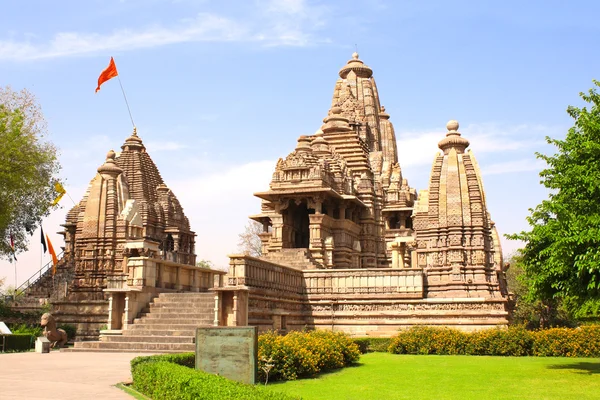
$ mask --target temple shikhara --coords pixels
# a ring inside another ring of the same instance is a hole
[[[356,54],[342,67],[335,83],[331,106],[316,134],[298,137],[296,148],[276,162],[269,187],[254,194],[263,201],[260,211],[249,217],[263,225],[261,256],[231,255],[228,273],[195,266],[195,236],[174,193],[166,186],[136,132],[125,140],[120,153],[109,151],[82,200],[68,213],[64,231],[66,247],[59,269],[69,278],[62,298],[53,302],[58,318],[75,323],[84,338],[101,338],[100,342],[77,343],[76,348],[139,349],[176,351],[193,349],[193,328],[204,325],[231,326],[258,326],[260,330],[275,329],[283,332],[307,328],[342,330],[356,336],[391,336],[399,329],[417,324],[449,326],[466,330],[489,328],[508,324],[507,293],[499,238],[486,204],[480,170],[466,138],[461,136],[458,121],[447,122],[445,134],[440,133],[439,153],[422,155],[433,160],[428,189],[417,192],[402,173],[394,127],[380,100],[372,70]]]

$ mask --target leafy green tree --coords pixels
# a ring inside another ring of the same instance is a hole
[[[212,261],[208,260],[201,260],[197,262],[196,265],[198,267],[209,269],[215,269],[214,263]]]
[[[26,90],[15,92],[8,87],[0,88],[0,258],[8,258],[12,256],[9,237],[13,237],[16,252],[27,250],[27,232],[32,233],[41,222],[42,218],[49,213],[51,203],[56,194],[53,187],[53,183],[60,168],[57,158],[57,149],[50,143],[44,141],[47,129],[41,109],[34,96]]]
[[[511,238],[524,241],[526,246],[521,250],[521,263],[528,282],[528,296],[530,300],[561,300],[565,306],[579,317],[599,314],[600,308],[600,96],[597,91],[600,82],[594,81],[595,87],[579,96],[590,105],[582,108],[570,106],[566,111],[576,121],[563,140],[546,138],[548,143],[557,147],[557,153],[553,155],[535,154],[547,163],[547,168],[540,173],[541,183],[550,190],[549,198],[532,210],[528,220],[531,230],[507,236]]]
[[[560,299],[536,299],[528,296],[530,281],[523,268],[522,261],[522,256],[517,252],[505,258],[509,265],[505,273],[508,286],[510,290],[509,302],[509,306],[511,314],[511,324],[524,326],[528,329],[543,329],[553,327],[562,326],[575,327],[577,323],[569,312],[565,308]]]

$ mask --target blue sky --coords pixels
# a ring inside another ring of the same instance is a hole
[[[543,137],[563,137],[572,123],[565,111],[568,105],[582,105],[577,93],[588,90],[599,77],[600,3],[593,1],[349,1],[255,0],[241,1],[145,0],[25,1],[4,3],[0,19],[0,85],[29,89],[37,96],[49,125],[50,139],[60,148],[63,180],[71,197],[78,202],[108,150],[118,149],[132,129],[117,79],[112,79],[95,95],[97,77],[114,55],[139,133],[166,182],[180,200],[197,236],[197,254],[224,268],[227,264],[226,254],[234,252],[247,215],[258,212],[260,203],[251,194],[266,189],[278,157],[285,157],[294,147],[298,135],[315,133],[328,111],[338,70],[345,64],[357,45],[360,58],[373,69],[382,102],[395,125],[403,174],[417,190],[426,189],[431,164],[448,119],[457,119],[481,166],[489,208],[501,234],[527,229],[525,217],[547,194],[537,177],[544,164],[535,159],[534,152],[552,152]],[[40,268],[38,236],[34,236],[31,250],[18,258],[18,283]],[[43,226],[60,248],[59,226],[72,203],[65,197]],[[13,265],[0,261],[0,275],[14,283]],[[512,251],[519,244],[504,241],[504,253]]]

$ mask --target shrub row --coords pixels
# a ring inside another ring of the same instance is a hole
[[[157,362],[161,361],[168,362],[187,367],[191,368],[195,368],[195,352],[190,352],[188,353],[166,354],[161,355],[145,356],[136,357],[130,361],[131,367],[133,369],[138,365],[142,363]]]
[[[388,352],[388,349],[391,342],[391,338],[357,338],[352,341],[358,345],[360,353],[363,354],[370,352]]]
[[[5,352],[19,352],[28,351],[33,348],[35,344],[36,336],[32,335],[28,333],[15,333],[11,335],[6,335],[5,344]],[[0,341],[2,340],[0,337]]]
[[[288,400],[293,398],[286,395],[272,391],[262,386],[248,385],[229,380],[223,377],[206,373],[186,366],[192,360],[192,366],[194,357],[193,353],[144,357],[139,357],[131,361],[133,382],[133,388],[154,400],[180,400],[193,399],[216,400],[228,399],[263,400]]]
[[[493,329],[477,331],[469,333],[450,328],[414,327],[401,332],[391,340],[388,351],[397,354],[483,355],[504,356],[554,356],[577,357],[600,357],[600,325],[590,325],[577,328],[555,328],[537,331],[529,331],[519,327],[511,327],[507,329]]]
[[[259,344],[258,357],[259,368],[258,373],[261,380],[266,380],[265,366],[268,364],[272,365],[268,377],[269,381],[274,380],[294,380],[300,377],[310,377],[322,372],[345,367],[358,360],[360,354],[358,345],[344,333],[335,333],[328,331],[315,330],[310,332],[291,332],[283,337],[273,332],[268,332],[260,335],[258,340]]]

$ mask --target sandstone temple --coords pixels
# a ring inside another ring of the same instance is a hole
[[[434,158],[428,188],[417,193],[402,174],[393,124],[380,100],[372,70],[355,54],[341,69],[334,88],[331,106],[315,135],[299,136],[295,149],[277,161],[268,190],[255,193],[262,201],[260,212],[249,217],[263,225],[262,256],[231,255],[228,273],[195,266],[195,235],[174,193],[166,186],[136,132],[124,141],[120,154],[110,150],[81,201],[69,213],[64,225],[65,249],[59,270],[67,276],[63,298],[52,302],[58,318],[75,323],[83,339],[100,337],[101,342],[80,343],[80,348],[124,348],[173,351],[193,349],[193,327],[203,325],[238,326],[250,325],[282,331],[309,328],[341,330],[356,336],[390,336],[403,327],[420,324],[449,326],[469,330],[506,325],[508,321],[506,285],[499,238],[487,206],[479,167],[456,121],[449,121],[438,145],[441,152],[422,156]],[[144,335],[155,338],[145,342]]]

